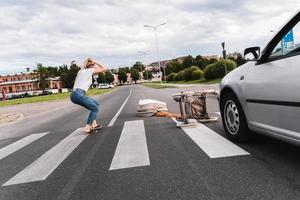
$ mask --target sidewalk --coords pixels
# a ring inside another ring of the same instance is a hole
[[[0,127],[9,123],[15,122],[15,121],[26,118],[36,116],[40,114],[48,112],[52,112],[56,110],[58,110],[68,105],[72,105],[69,99],[54,101],[53,101],[37,103],[23,104],[11,106],[3,107],[0,108]]]
[[[43,101],[45,102],[28,103],[22,104],[3,107],[0,107],[0,127],[4,126],[22,119],[25,119],[45,114],[48,112],[54,112],[72,105],[72,103],[69,98],[65,99],[57,100]],[[109,91],[102,94],[97,94],[91,95],[96,98],[104,94],[108,94],[114,90],[110,91]]]

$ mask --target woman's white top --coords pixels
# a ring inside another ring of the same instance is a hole
[[[73,91],[75,89],[81,89],[85,91],[87,91],[91,85],[92,83],[92,76],[95,70],[94,68],[90,68],[86,69],[83,69],[79,71],[76,77],[75,82],[73,87]]]

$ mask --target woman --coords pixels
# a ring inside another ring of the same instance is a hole
[[[101,128],[102,127],[101,125],[97,125],[96,119],[99,108],[98,110],[99,105],[97,101],[87,96],[86,95],[87,90],[88,90],[92,83],[92,75],[94,74],[98,74],[105,71],[105,67],[99,64],[90,58],[88,58],[84,63],[83,67],[77,74],[73,88],[73,92],[72,92],[70,97],[72,102],[81,106],[82,106],[91,111],[88,117],[87,123],[84,129],[84,130],[87,134],[91,134],[97,132],[97,130]]]

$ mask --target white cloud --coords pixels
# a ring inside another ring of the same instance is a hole
[[[143,0],[136,1],[122,0],[67,0],[63,1],[53,0],[36,1],[32,0],[17,0],[13,1],[3,0],[0,3],[0,60],[0,73],[14,72],[23,70],[27,67],[34,67],[36,62],[41,62],[47,65],[54,65],[69,64],[73,59],[81,63],[84,58],[88,56],[94,57],[109,67],[116,67],[120,65],[129,65],[138,60],[150,62],[155,60],[154,31],[143,27],[144,23],[154,25],[164,22],[168,22],[165,26],[158,30],[160,57],[166,59],[188,54],[220,54],[221,49],[220,42],[226,41],[228,51],[242,51],[245,47],[255,45],[263,46],[272,35],[269,30],[275,30],[283,24],[300,6],[299,1],[291,0],[283,2],[278,0],[251,0],[231,0],[227,1],[207,0],[168,0],[164,1],[152,0],[147,1]],[[150,53],[145,56],[140,55],[138,51],[146,51]]]

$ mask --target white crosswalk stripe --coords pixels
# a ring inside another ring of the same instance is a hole
[[[182,129],[201,149],[211,158],[215,158],[228,157],[235,156],[248,155],[250,154],[238,146],[231,142],[212,130],[204,125],[200,123],[198,123],[196,127],[182,127]]]
[[[49,150],[28,166],[1,186],[6,186],[32,182],[45,180],[80,144],[88,135],[84,134],[81,127],[73,132]],[[145,166],[149,166],[150,164],[144,120],[136,120],[134,121],[126,121],[123,127],[109,170],[113,170]],[[216,158],[245,155],[249,155],[249,153],[226,139],[217,133],[200,123],[195,128],[182,127],[182,129],[207,155],[211,158]],[[0,160],[8,156],[21,149],[49,133],[50,132],[34,134],[28,136],[1,149],[0,150]]]
[[[129,168],[150,165],[150,161],[149,156],[147,144],[145,129],[143,120],[138,120],[134,121],[129,121],[125,122],[114,156],[112,162],[110,166],[110,170]]]
[[[15,176],[2,185],[5,186],[12,185],[31,182],[44,180],[63,162],[69,155],[87,136],[86,134],[83,134],[83,130],[80,128],[75,131],[68,136],[52,148]]]
[[[7,146],[3,148],[0,149],[0,160],[1,160],[6,157],[23,148],[31,143],[48,134],[50,132],[44,132],[46,133],[42,133],[32,134]]]

